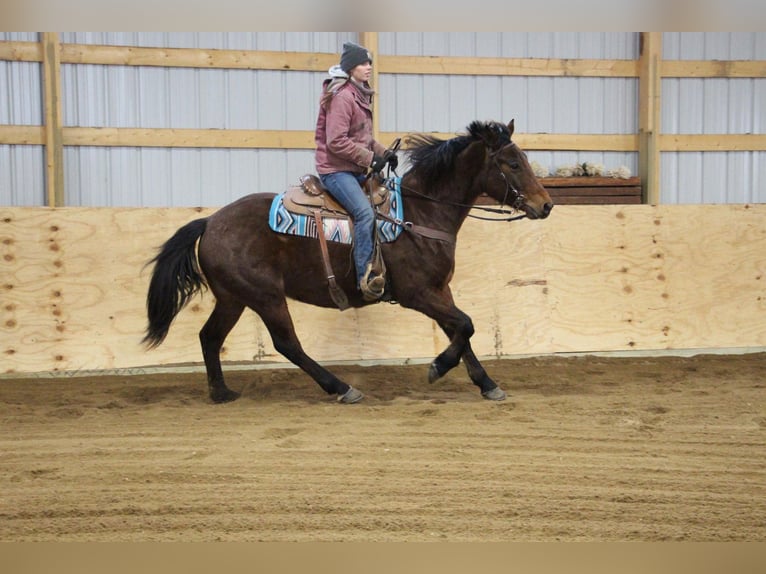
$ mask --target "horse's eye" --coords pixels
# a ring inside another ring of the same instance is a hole
[[[513,161],[509,163],[511,169],[515,170],[519,169],[520,165],[517,161]]]

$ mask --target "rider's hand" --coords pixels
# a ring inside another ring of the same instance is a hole
[[[373,172],[378,172],[382,171],[386,164],[386,160],[385,156],[382,157],[374,154],[370,167]]]
[[[383,157],[387,162],[391,169],[395,170],[398,166],[398,158],[396,154],[393,150],[387,150]]]

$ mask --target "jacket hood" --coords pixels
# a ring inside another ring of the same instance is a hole
[[[331,79],[346,79],[349,77],[342,69],[340,65],[334,65],[327,71]]]

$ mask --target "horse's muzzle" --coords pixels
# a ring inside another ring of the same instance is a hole
[[[524,210],[526,214],[529,219],[543,219],[547,218],[550,214],[554,206],[553,202],[546,202],[539,210],[534,207],[530,206],[525,206]]]

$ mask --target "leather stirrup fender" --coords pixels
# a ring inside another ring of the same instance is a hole
[[[317,227],[317,231],[325,272],[327,276],[329,293],[333,301],[342,312],[350,307],[346,294],[337,284],[334,272],[331,265],[327,243],[324,233],[322,221],[322,216],[319,210],[315,210],[313,214]]]

